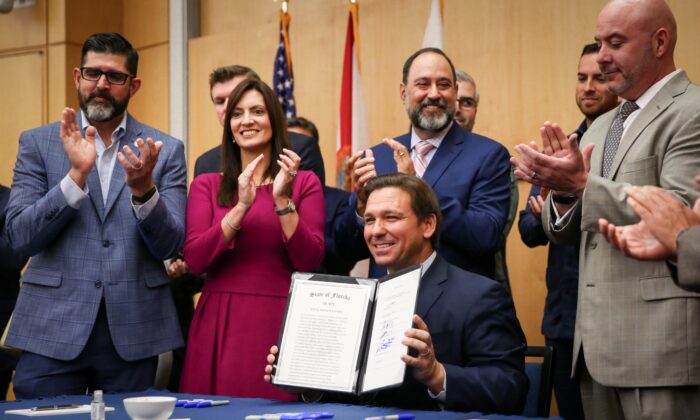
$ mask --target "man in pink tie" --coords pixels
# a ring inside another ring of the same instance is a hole
[[[442,240],[438,253],[449,262],[460,268],[494,278],[494,254],[497,250],[506,221],[510,202],[510,167],[508,151],[496,141],[467,131],[454,122],[457,94],[455,69],[449,57],[440,49],[424,48],[411,55],[405,62],[399,92],[411,123],[410,133],[392,139],[386,138],[379,145],[356,154],[350,159],[352,178],[356,191],[350,199],[350,206],[343,219],[336,226],[337,241],[348,247],[354,247],[354,251],[364,248],[365,255],[369,256],[362,235],[363,224],[362,217],[366,201],[364,185],[379,174],[399,172],[420,177],[429,184],[436,193],[445,222],[441,231]],[[370,275],[386,274],[386,270],[372,262],[370,269]]]

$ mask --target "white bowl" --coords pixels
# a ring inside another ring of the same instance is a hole
[[[125,398],[123,401],[127,414],[134,420],[167,420],[174,410],[176,402],[176,398],[167,396],[148,396],[144,397]]]

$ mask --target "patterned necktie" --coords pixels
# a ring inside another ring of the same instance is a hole
[[[419,140],[414,146],[415,154],[414,161],[414,165],[416,173],[418,177],[422,178],[428,165],[427,154],[436,147],[425,140]]]
[[[621,139],[624,129],[623,124],[629,115],[639,108],[635,102],[631,101],[626,101],[621,107],[619,112],[609,130],[605,141],[603,163],[602,176],[605,177],[607,176],[611,167]]]

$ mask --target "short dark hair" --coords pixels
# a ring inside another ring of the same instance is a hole
[[[372,192],[385,188],[395,187],[409,194],[411,201],[411,208],[416,215],[419,221],[423,221],[433,213],[436,218],[436,224],[435,231],[430,239],[433,249],[437,250],[439,244],[439,240],[442,221],[442,217],[437,197],[431,187],[424,181],[418,177],[401,173],[390,173],[373,178],[366,184],[364,189],[368,198]]]
[[[317,128],[314,123],[307,119],[303,117],[293,117],[287,119],[287,124],[288,128],[298,127],[307,130],[311,133],[311,137],[317,142],[319,142],[319,134]]]
[[[225,82],[239,76],[244,76],[247,78],[260,79],[259,75],[253,70],[248,67],[240,65],[230,65],[216,68],[210,73],[209,78],[210,92],[215,84]]]
[[[126,66],[131,76],[135,77],[137,73],[139,56],[136,50],[126,38],[115,32],[93,33],[84,43],[82,47],[81,58],[81,67],[85,64],[88,52],[102,53],[126,56],[127,60]]]
[[[581,57],[585,55],[594,54],[598,53],[600,49],[600,46],[596,43],[591,43],[585,45],[582,50]]]
[[[402,82],[405,86],[408,81],[408,75],[411,67],[415,59],[419,56],[426,53],[434,53],[443,56],[448,62],[452,72],[453,78],[453,83],[456,84],[456,71],[454,66],[450,58],[440,49],[431,47],[426,47],[428,48],[423,48],[413,53],[405,62],[403,68]]]
[[[222,206],[230,206],[233,202],[237,189],[237,182],[239,175],[243,172],[240,146],[233,141],[233,134],[230,122],[233,111],[240,101],[244,94],[251,90],[258,91],[263,97],[272,130],[271,146],[272,144],[270,163],[264,174],[264,178],[274,178],[280,169],[277,158],[282,152],[283,148],[291,148],[288,138],[286,122],[282,109],[277,96],[268,85],[259,79],[248,79],[242,81],[231,93],[229,97],[224,122],[225,120],[221,150],[223,179],[217,195],[217,203]]]

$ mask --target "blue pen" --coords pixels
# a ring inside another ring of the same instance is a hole
[[[184,407],[186,404],[194,402],[206,401],[203,399],[196,399],[192,400],[177,400],[176,403],[176,407]]]
[[[366,417],[365,420],[410,420],[415,418],[415,414],[393,414],[389,415],[377,416],[370,417]]]
[[[249,415],[244,418],[247,420],[309,420],[324,419],[333,418],[334,414],[330,412],[299,412],[297,413],[271,413],[255,415]]]

